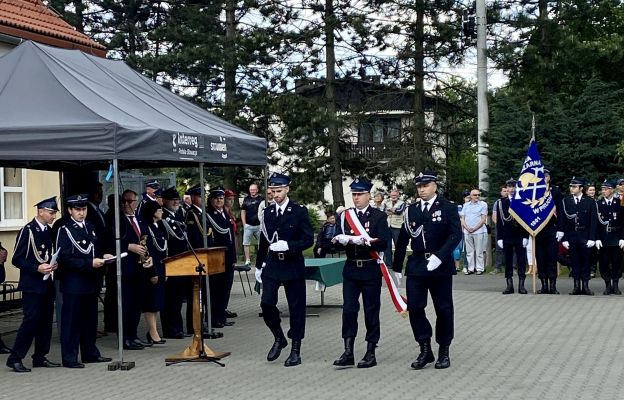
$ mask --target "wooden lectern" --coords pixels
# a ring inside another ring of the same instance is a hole
[[[193,327],[194,333],[191,345],[181,352],[166,358],[166,363],[175,363],[183,361],[211,361],[210,359],[220,359],[231,354],[230,352],[217,352],[204,345],[204,351],[208,359],[204,359],[200,358],[200,350],[203,342],[202,338],[199,294],[200,292],[200,281],[197,269],[197,260],[191,250],[165,259],[163,260],[165,267],[167,277],[176,276],[193,276]],[[205,268],[205,274],[212,275],[225,272],[225,247],[213,247],[209,248],[194,249],[198,258]]]

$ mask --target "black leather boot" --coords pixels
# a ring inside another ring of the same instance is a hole
[[[616,279],[612,281],[612,294],[619,295],[623,294],[622,293],[619,288],[619,281],[620,280]]]
[[[550,294],[560,294],[556,287],[556,283],[557,279],[555,278],[551,278],[549,279],[550,285]]]
[[[301,364],[300,350],[301,346],[301,340],[293,340],[292,342],[291,351],[288,358],[287,359],[284,364],[285,367],[289,367],[294,366]]]
[[[518,293],[521,294],[527,294],[527,291],[524,286],[525,282],[525,278],[523,277],[524,278],[519,278]]]
[[[368,342],[367,345],[367,350],[362,360],[357,364],[357,368],[368,368],[373,367],[377,365],[375,354],[376,343]]]
[[[434,366],[436,370],[437,369],[445,369],[450,367],[450,365],[449,346],[440,346],[439,348],[439,352],[438,359]]]
[[[572,295],[578,295],[582,294],[581,291],[581,289],[580,280],[576,279],[574,279],[574,286],[573,291],[569,294]]]
[[[548,280],[544,278],[540,278],[541,285],[541,289],[536,293],[541,294],[548,294],[550,293],[548,285]]]
[[[347,367],[355,365],[353,349],[354,347],[354,343],[355,337],[349,337],[344,339],[344,351],[342,355],[338,359],[334,361],[333,365],[340,367]]]
[[[584,295],[593,296],[594,294],[594,292],[589,289],[588,285],[589,281],[587,280],[583,280],[582,283],[582,294]]]
[[[435,361],[435,357],[434,357],[432,352],[430,340],[424,341],[419,341],[420,353],[415,361],[411,364],[411,368],[416,369],[422,369],[429,363]]]
[[[270,350],[267,355],[267,361],[273,361],[277,359],[280,355],[283,348],[285,348],[288,344],[287,340],[283,333],[281,328],[272,333],[274,333],[275,340]]]
[[[603,291],[603,295],[608,295],[612,294],[612,288],[611,281],[609,280],[605,280],[605,290]]]
[[[508,294],[512,294],[514,293],[513,280],[512,278],[506,278],[506,282],[507,286],[505,290],[501,293],[505,295]]]

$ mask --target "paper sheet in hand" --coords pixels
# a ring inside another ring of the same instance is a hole
[[[117,259],[118,257],[119,256],[113,256],[113,257],[105,259],[104,263],[111,263]],[[119,257],[120,258],[123,258],[127,256],[128,254],[127,252],[123,252]]]
[[[52,255],[52,258],[49,263],[51,265],[55,264],[57,261],[58,256],[61,248],[59,247],[56,252]],[[53,271],[52,273],[48,273],[43,276],[43,280],[45,281],[46,280],[52,275],[52,279],[53,277]]]

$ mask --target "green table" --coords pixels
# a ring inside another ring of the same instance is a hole
[[[305,259],[306,273],[306,280],[313,280],[322,283],[326,288],[343,282],[343,278],[342,274],[346,258],[311,258]],[[321,292],[321,307],[326,307],[324,300],[324,294],[325,288]],[[337,305],[334,307],[342,307],[341,305]]]

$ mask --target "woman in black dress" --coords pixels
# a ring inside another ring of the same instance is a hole
[[[165,282],[165,268],[162,261],[167,255],[167,242],[161,220],[163,213],[161,206],[156,202],[146,202],[142,208],[141,216],[143,221],[148,225],[149,236],[148,239],[148,248],[153,261],[153,267],[145,269],[144,286],[144,298],[142,309],[148,330],[146,336],[148,343],[163,344],[167,341],[162,339],[157,330],[157,323],[158,313],[164,308]]]

